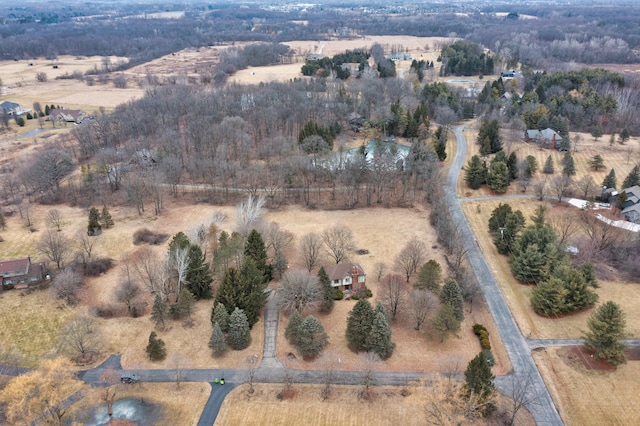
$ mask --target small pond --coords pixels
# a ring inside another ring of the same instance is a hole
[[[147,402],[138,398],[126,398],[114,402],[112,416],[108,416],[106,404],[102,404],[98,407],[92,413],[88,413],[82,423],[88,426],[104,426],[109,424],[112,420],[121,419],[125,419],[138,425],[143,426],[151,426],[157,423],[158,419],[160,419],[162,410],[160,406]]]

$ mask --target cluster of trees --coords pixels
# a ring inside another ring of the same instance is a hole
[[[306,361],[317,357],[328,344],[328,337],[320,321],[311,314],[303,319],[298,310],[295,310],[291,316],[285,331],[285,337],[291,344],[295,346],[297,351]]]
[[[458,40],[452,44],[443,46],[440,57],[438,59],[442,61],[443,65],[440,75],[445,76],[453,75],[460,76],[483,75],[493,74],[494,70],[494,60],[492,56],[484,52],[481,46],[475,43],[462,40]]]
[[[363,71],[368,65],[368,61],[370,53],[360,50],[350,51],[348,50],[344,53],[335,55],[331,58],[326,57],[319,59],[306,59],[304,64],[301,70],[303,75],[308,76],[313,76],[328,77],[333,74],[338,78],[344,80],[350,77],[351,73],[348,68],[343,68],[342,65],[346,63],[359,63],[359,72]]]
[[[583,310],[594,305],[597,300],[597,295],[592,289],[598,285],[591,263],[585,263],[577,267],[571,265],[564,250],[563,245],[558,243],[558,238],[552,226],[545,221],[545,206],[539,206],[531,218],[532,224],[525,226],[524,216],[519,210],[513,211],[509,204],[500,204],[492,213],[489,223],[489,231],[495,235],[494,242],[501,253],[510,255],[512,272],[515,278],[524,283],[536,284],[531,296],[531,302],[535,311],[543,315],[551,316]]]
[[[211,321],[213,328],[211,336],[208,345],[214,356],[222,355],[226,350],[228,345],[233,350],[242,350],[249,346],[250,342],[250,332],[251,326],[244,310],[236,307],[230,315],[225,305],[219,302],[212,308]]]
[[[391,341],[392,332],[387,319],[387,316],[382,305],[378,304],[374,310],[371,304],[367,299],[360,298],[348,315],[347,321],[346,336],[350,349],[356,352],[372,352],[378,355],[382,359],[386,359],[391,356],[395,348],[395,343]]]
[[[112,217],[107,207],[105,205],[101,212],[95,207],[90,207],[89,214],[87,232],[88,236],[95,236],[99,234],[103,228],[108,229],[114,226],[114,222]]]

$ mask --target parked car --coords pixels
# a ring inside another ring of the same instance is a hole
[[[123,383],[128,383],[130,384],[135,383],[139,381],[139,376],[135,374],[128,373],[121,375],[120,381]]]

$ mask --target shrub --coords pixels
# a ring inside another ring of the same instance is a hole
[[[113,267],[113,259],[109,258],[99,258],[89,262],[85,266],[85,275],[94,277],[99,276],[106,272]]]
[[[151,245],[159,245],[165,242],[169,238],[168,234],[159,233],[155,233],[150,230],[146,228],[141,228],[134,233],[133,237],[133,241],[134,245],[148,244]]]
[[[372,291],[368,288],[364,288],[359,291],[359,296],[363,298],[370,298],[373,296]]]
[[[155,361],[160,361],[166,359],[166,350],[164,340],[157,338],[157,334],[153,330],[149,337],[149,341],[146,350],[148,356],[150,360]]]
[[[115,317],[118,310],[114,305],[108,304],[101,304],[91,309],[90,312],[91,314],[101,318],[105,318],[106,319]]]
[[[491,348],[489,337],[489,333],[483,325],[479,324],[474,324],[472,328],[474,333],[478,338],[482,349],[490,352]]]
[[[335,291],[334,300],[343,300],[344,296],[343,292],[341,290],[337,289]]]

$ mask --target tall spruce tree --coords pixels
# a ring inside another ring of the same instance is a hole
[[[555,167],[553,159],[551,155],[549,155],[545,161],[544,165],[543,166],[543,170],[542,170],[544,174],[554,174],[555,172]]]
[[[570,155],[568,151],[565,155],[564,159],[563,174],[565,176],[574,176],[576,173],[575,167],[575,163],[572,155]]]
[[[594,358],[606,360],[614,365],[626,362],[626,357],[623,351],[624,347],[623,340],[626,336],[625,330],[626,326],[625,314],[619,305],[611,301],[607,301],[591,314],[587,321],[589,330],[584,334],[585,346],[588,350],[594,351]]]
[[[236,307],[230,316],[229,321],[228,344],[234,350],[242,350],[249,346],[250,340],[250,326],[244,311]]]
[[[603,187],[616,189],[617,187],[617,180],[616,176],[615,169],[612,168],[603,181],[602,185]]]
[[[349,312],[347,320],[346,337],[350,348],[355,352],[368,351],[368,339],[373,323],[375,316],[374,311],[370,303],[367,299],[359,299],[352,310]]]
[[[188,253],[188,268],[186,278],[187,283],[186,287],[194,296],[197,300],[204,299],[211,299],[213,295],[211,285],[213,279],[210,272],[209,265],[206,261],[205,257],[199,245],[191,244]]]
[[[392,332],[386,316],[384,312],[376,312],[367,343],[368,350],[379,355],[381,359],[386,359],[390,357],[394,350],[396,344],[391,341]]]
[[[434,135],[433,140],[433,144],[434,150],[439,160],[440,161],[444,161],[447,157],[446,149],[447,137],[447,131],[443,126],[439,126]]]
[[[505,193],[509,185],[510,179],[509,174],[509,170],[505,162],[498,161],[496,162],[492,162],[490,166],[487,174],[486,179],[487,184],[491,190],[498,194]]]
[[[433,320],[433,324],[436,331],[442,342],[444,342],[451,333],[457,333],[460,329],[460,322],[457,318],[453,306],[445,302],[442,306],[437,315]]]
[[[524,216],[520,210],[513,211],[511,205],[507,204],[499,204],[499,206],[493,210],[489,222],[489,231],[495,236],[493,241],[501,254],[507,254],[511,253],[518,235],[524,226],[525,222]]]
[[[320,306],[320,311],[324,313],[330,313],[333,309],[335,301],[335,295],[336,291],[332,285],[328,275],[322,266],[318,272],[318,279],[323,289],[323,297],[322,302]]]
[[[514,180],[518,178],[518,160],[515,152],[511,152],[507,159],[506,163],[509,171],[509,174],[510,180]]]
[[[475,154],[469,161],[465,170],[465,181],[468,186],[473,189],[478,189],[481,185],[485,183],[486,179],[486,171],[484,166],[480,157]]]
[[[427,289],[438,294],[440,291],[440,283],[442,279],[442,269],[440,264],[436,260],[431,259],[422,266],[420,270],[416,281],[413,287],[420,289]]]
[[[328,336],[319,320],[313,316],[308,316],[299,324],[295,339],[295,345],[298,352],[305,360],[315,358],[325,348],[328,343]]]
[[[491,368],[484,353],[482,351],[470,361],[465,372],[465,385],[464,387],[467,398],[474,396],[478,398],[481,403],[488,401],[493,395],[495,391],[494,381],[494,377],[491,371]]]
[[[460,288],[456,281],[452,279],[448,279],[442,288],[440,295],[440,299],[443,304],[450,304],[454,310],[454,314],[456,319],[461,322],[464,318],[464,303],[462,293]]]
[[[99,235],[102,227],[100,223],[100,213],[98,209],[94,207],[91,207],[89,212],[87,232],[89,236]]]
[[[248,235],[244,251],[245,261],[250,258],[254,262],[256,267],[263,273],[263,283],[269,282],[272,278],[271,266],[267,264],[267,253],[264,241],[260,233],[254,229]]]
[[[211,349],[214,356],[218,356],[223,354],[226,350],[226,340],[224,335],[219,324],[215,323],[213,327],[213,330],[209,341],[208,346]]]
[[[481,155],[487,155],[496,153],[502,149],[502,141],[499,132],[499,124],[498,120],[487,120],[482,123],[478,135],[477,140],[481,147]]]
[[[624,189],[629,188],[633,186],[640,185],[640,169],[638,165],[635,165],[626,177],[623,183],[621,188]]]
[[[167,308],[166,304],[163,300],[159,294],[156,294],[154,300],[151,313],[151,319],[155,324],[156,328],[160,329],[160,330],[164,329],[165,324],[165,320],[167,317]]]
[[[220,303],[216,303],[212,309],[211,320],[212,326],[215,326],[216,322],[220,327],[221,331],[224,333],[228,332],[228,328],[229,314],[224,304]]]
[[[105,206],[104,206],[100,217],[102,224],[102,226],[106,229],[108,229],[114,226],[114,222],[112,217],[107,207]]]

